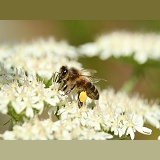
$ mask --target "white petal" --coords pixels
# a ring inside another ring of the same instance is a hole
[[[145,52],[141,51],[143,52],[138,52],[134,54],[134,59],[141,64],[145,63],[146,62],[148,57],[146,56]]]
[[[29,106],[26,110],[26,115],[27,117],[31,117],[32,118],[34,116],[33,111],[34,110],[30,107]]]
[[[156,128],[160,128],[160,123],[156,118],[149,114],[148,114],[145,116],[146,118],[149,122],[150,123],[152,123],[150,124],[156,127]]]
[[[50,108],[48,112],[48,115],[51,116],[53,112],[55,114],[57,111],[57,106]]]
[[[79,50],[81,53],[82,54],[86,53],[88,55],[86,56],[91,56],[91,57],[96,55],[98,53],[98,49],[96,45],[95,47],[95,45],[91,43],[88,43],[82,46],[81,47]]]
[[[43,109],[44,105],[45,104],[41,101],[35,104],[33,104],[33,108],[38,109],[36,110],[40,110]]]
[[[54,106],[58,103],[59,103],[60,100],[59,99],[56,95],[54,98],[47,98],[46,101],[48,103],[53,106]]]
[[[93,137],[93,139],[98,140],[104,140],[113,138],[113,136],[107,133],[103,132],[100,132],[96,133]]]
[[[62,132],[63,138],[63,140],[71,140],[72,138],[69,132],[65,130]]]
[[[143,117],[141,116],[137,116],[139,115],[134,114],[132,118],[132,122],[136,125],[141,126],[143,126]]]
[[[12,105],[17,114],[20,114],[25,108],[25,103],[24,102],[20,102],[14,101],[13,100]]]
[[[7,105],[5,104],[0,104],[0,111],[2,114],[6,114],[8,111]]]
[[[152,130],[146,127],[143,127],[135,126],[135,129],[139,132],[143,134],[150,135],[152,132]]]
[[[5,140],[15,140],[15,136],[14,132],[10,131],[6,131],[3,135],[0,135],[0,137],[1,137]]]
[[[131,139],[133,140],[135,136],[134,133],[132,126],[131,128],[130,126],[127,130],[127,131],[126,135],[130,134]]]

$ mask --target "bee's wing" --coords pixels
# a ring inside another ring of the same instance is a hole
[[[100,80],[107,81],[107,80],[102,78],[91,76],[85,75],[81,75],[79,76],[83,76],[87,78],[88,80],[89,78],[89,81],[93,82],[91,83],[96,83],[100,81]]]
[[[96,73],[97,73],[97,71],[92,69],[82,69],[81,72],[82,75],[90,76]]]
[[[106,81],[108,80],[103,79],[98,77],[92,76],[93,74],[97,73],[97,71],[92,69],[82,69],[81,71],[81,75],[79,76],[84,76],[85,77],[90,81],[93,83],[96,83],[100,81],[101,80]]]

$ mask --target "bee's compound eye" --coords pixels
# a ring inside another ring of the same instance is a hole
[[[67,70],[65,70],[64,69],[63,74],[66,74],[67,72]]]
[[[69,69],[65,66],[62,66],[60,70],[60,71],[63,77],[64,76],[67,74],[68,70]]]
[[[85,102],[87,98],[87,95],[85,91],[83,91],[79,94],[79,98],[80,102]]]
[[[65,69],[64,71],[63,69],[62,76],[66,76],[66,75],[68,71],[68,70]]]

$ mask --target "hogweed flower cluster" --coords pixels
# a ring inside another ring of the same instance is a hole
[[[143,64],[147,62],[150,59],[155,61],[160,60],[160,35],[155,33],[139,33],[137,32],[133,33],[124,31],[122,32],[115,31],[99,37],[93,42],[87,43],[79,47],[79,51],[82,55],[91,56],[89,57],[98,56],[103,60],[110,58],[112,56],[116,58],[125,57],[129,57],[133,56],[133,59],[139,64]]]
[[[13,46],[1,45],[0,48],[0,113],[9,115],[13,123],[12,130],[8,130],[1,134],[0,137],[5,140],[15,140],[19,139],[26,140],[71,140],[75,139],[82,140],[96,140],[119,139],[135,139],[135,132],[147,135],[151,134],[152,130],[144,126],[148,123],[158,129],[160,129],[160,107],[158,102],[151,103],[137,95],[130,96],[126,93],[120,91],[116,93],[112,88],[104,89],[100,91],[100,98],[98,101],[94,101],[88,98],[81,108],[78,107],[77,100],[77,95],[73,92],[67,96],[62,96],[58,90],[58,85],[54,81],[54,74],[62,65],[75,66],[81,70],[82,66],[77,60],[81,54],[77,54],[78,51],[87,51],[83,52],[88,56],[92,56],[99,53],[101,58],[108,57],[100,53],[105,50],[104,45],[108,46],[111,44],[112,53],[114,54],[112,46],[116,48],[115,44],[119,45],[119,49],[122,53],[123,41],[116,40],[114,35],[119,33],[112,33],[103,45],[99,41],[92,44],[87,44],[79,48],[71,46],[65,42],[57,42],[52,38],[48,40],[39,40],[29,43],[18,44]],[[45,119],[38,117],[44,112],[45,108],[49,108],[48,115],[48,119]],[[127,54],[132,53],[134,45],[132,47],[123,53]],[[54,115],[57,117],[57,121],[53,121],[52,117]],[[127,40],[130,45],[130,48],[132,42]],[[101,44],[97,49],[96,50],[97,44]],[[138,40],[132,35],[135,39],[135,44]],[[125,38],[129,38],[126,34]],[[143,62],[139,60],[138,62],[145,63]]]

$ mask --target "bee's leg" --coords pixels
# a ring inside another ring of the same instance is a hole
[[[83,102],[80,102],[78,98],[78,106],[80,109],[83,105]]]
[[[56,71],[53,76],[53,82],[56,82],[57,83],[59,75],[58,71],[57,73]]]
[[[76,85],[72,85],[72,87],[64,93],[66,94],[64,95],[67,95],[74,89]],[[67,89],[67,88],[68,87],[64,88]]]
[[[80,109],[83,105],[83,101],[82,103],[79,98],[80,92],[78,94],[78,99],[77,97],[78,101],[78,106]]]
[[[58,89],[58,90],[62,90],[63,91],[66,86],[67,81],[65,79],[60,85]]]

